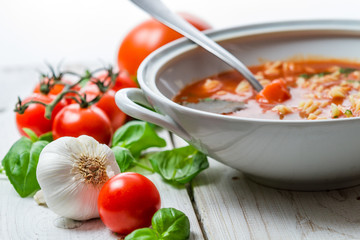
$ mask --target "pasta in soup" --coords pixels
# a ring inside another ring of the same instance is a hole
[[[282,61],[268,62],[262,65],[249,67],[255,76],[264,88],[262,92],[257,93],[245,79],[237,71],[230,71],[211,76],[188,85],[175,96],[173,100],[179,104],[195,108],[200,104],[206,105],[208,109],[214,109],[221,108],[220,114],[250,118],[298,120],[303,119],[313,120],[356,117],[360,116],[360,63],[337,60],[309,60],[305,61]]]

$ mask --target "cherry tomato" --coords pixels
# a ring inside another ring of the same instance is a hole
[[[109,179],[104,185],[99,193],[98,204],[99,216],[107,227],[114,232],[122,234],[127,234],[138,228],[149,227],[151,224],[151,220],[155,212],[160,209],[161,201],[159,193],[155,185],[146,177],[137,173],[128,172],[124,173],[121,173]]]
[[[111,89],[104,93],[99,101],[95,105],[104,111],[110,120],[113,131],[115,131],[125,123],[127,115],[121,111],[117,106],[115,102],[115,93],[117,93],[113,90]],[[100,94],[100,92],[98,88],[95,84],[87,84],[86,86],[81,89],[80,93],[86,93],[87,99],[87,101],[90,101]]]
[[[21,129],[25,128],[29,128],[33,131],[39,136],[52,130],[52,126],[54,118],[61,109],[66,106],[67,103],[62,99],[55,107],[52,113],[50,120],[45,118],[45,106],[41,104],[36,103],[30,104],[23,114],[16,113],[16,120],[17,128],[21,135],[26,136],[26,133]],[[25,99],[21,102],[24,104],[32,100],[41,102],[47,104],[51,103],[55,99],[56,95],[45,95],[35,93]]]
[[[60,93],[64,88],[66,86],[63,84],[71,84],[73,83],[69,80],[63,79],[62,78],[61,83],[55,84],[51,89],[49,93],[49,94],[56,95]],[[33,91],[35,93],[41,93],[40,87],[41,89],[41,83],[38,83],[35,87]],[[48,83],[48,78],[44,78],[42,81],[44,82],[44,84]],[[78,88],[74,89],[77,90],[78,90]]]
[[[61,79],[62,83],[55,84],[50,90],[48,94],[57,95],[62,92],[65,86],[64,84],[73,84],[73,82],[69,80],[65,79]],[[73,103],[73,100],[69,97],[74,97],[78,96],[74,93],[67,93],[65,97],[65,101],[69,104]],[[40,87],[41,89],[41,83],[38,83],[35,87],[33,91],[35,93],[41,93]],[[73,90],[78,91],[80,90],[80,86],[76,85],[70,89]],[[46,83],[48,82],[48,78],[46,78],[43,80],[45,84]]]
[[[142,61],[152,52],[158,48],[172,41],[182,37],[182,35],[169,28],[161,23],[154,19],[151,19],[144,22],[137,26],[131,31],[126,35],[122,42],[118,52],[118,65],[120,69],[126,69],[132,76],[136,76],[137,69]],[[191,15],[183,13],[181,16],[190,23],[198,29],[202,31],[210,28],[210,25],[203,21]]]
[[[115,91],[117,91],[123,88],[130,88],[128,87],[136,88],[138,87],[135,81],[131,79],[131,78],[127,72],[125,71],[121,71],[116,79],[115,84],[112,84],[114,85],[109,87]],[[96,79],[101,81],[104,82],[104,85],[109,85],[111,80],[110,77],[109,78],[107,74],[102,74],[98,76],[96,76]],[[91,84],[93,83],[88,83],[88,85]]]
[[[104,111],[97,107],[93,105],[86,108],[81,108],[79,104],[75,103],[67,106],[62,109],[56,116],[54,120],[52,129],[53,135],[54,140],[64,136],[68,136],[77,137],[81,135],[87,135],[91,136],[101,143],[110,145],[112,134],[112,130],[110,121]]]
[[[115,91],[117,91],[124,88],[136,88],[138,87],[137,83],[133,80],[131,78],[127,72],[125,71],[121,71],[118,76],[116,80],[115,85],[111,88]]]

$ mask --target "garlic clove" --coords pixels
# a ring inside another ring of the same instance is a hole
[[[101,188],[106,181],[114,175],[121,172],[116,162],[114,154],[107,145],[101,144],[91,137],[83,135],[77,138],[69,137],[60,138],[47,145],[41,152],[37,169],[37,176],[40,187],[43,191],[45,200],[49,208],[56,213],[61,216],[77,220],[85,220],[99,217],[97,206],[97,199]]]
[[[33,198],[34,198],[35,202],[39,205],[46,205],[45,198],[44,200],[44,195],[42,191],[43,190],[38,190],[40,191],[37,191]]]

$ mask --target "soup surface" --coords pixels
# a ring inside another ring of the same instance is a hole
[[[218,110],[218,114],[265,119],[282,119],[293,120],[306,119],[313,120],[317,119],[344,118],[360,116],[360,63],[335,60],[309,60],[305,61],[284,61],[268,62],[263,65],[248,67],[259,81],[270,98],[264,97],[253,90],[249,83],[237,71],[229,71],[203,79],[185,87],[173,99],[176,103],[199,109],[204,109],[196,106],[204,105],[206,109],[215,109],[224,105],[223,111]],[[273,92],[274,86],[283,88],[281,92]]]

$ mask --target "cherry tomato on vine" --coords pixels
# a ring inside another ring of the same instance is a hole
[[[149,227],[151,224],[151,220],[156,211],[160,209],[161,201],[159,193],[155,185],[147,178],[141,174],[130,172],[121,173],[109,179],[104,185],[99,193],[98,206],[100,217],[107,227],[114,232],[122,234],[127,234],[138,228]]]
[[[126,71],[121,71],[118,76],[116,80],[115,85],[111,88],[115,91],[117,91],[124,88],[137,88],[138,86],[136,82],[132,79]]]
[[[111,86],[110,87],[112,90],[117,91],[123,88],[136,88],[138,87],[137,83],[133,80],[131,78],[127,72],[125,71],[120,71],[119,74],[116,79],[115,84],[114,84]],[[102,74],[98,76],[97,75],[96,79],[101,81],[104,82],[105,85],[109,85],[111,80],[110,77],[109,78],[107,74]]]
[[[118,65],[120,69],[126,69],[130,75],[135,76],[138,68],[141,62],[152,52],[158,48],[172,41],[182,37],[182,35],[169,28],[161,23],[154,19],[151,19],[144,22],[137,26],[131,31],[126,35],[121,44],[118,53]],[[207,23],[200,19],[188,14],[182,13],[181,16],[190,23],[198,29],[202,31],[211,28]]]
[[[127,117],[126,114],[121,111],[117,106],[115,102],[115,94],[116,92],[114,90],[110,89],[102,95],[100,100],[95,105],[104,111],[110,120],[113,131],[115,131],[125,123]],[[84,94],[85,93],[87,97],[86,98],[87,101],[90,101],[100,94],[99,88],[94,84],[87,84],[86,86],[81,89],[80,93]]]
[[[52,126],[54,118],[61,109],[67,105],[66,101],[61,100],[55,107],[52,113],[50,120],[45,118],[45,106],[41,104],[37,103],[30,104],[23,114],[16,113],[16,120],[17,128],[21,135],[26,136],[26,133],[21,129],[25,128],[29,128],[33,131],[39,136],[52,130]],[[56,95],[46,95],[34,93],[32,95],[22,100],[22,104],[27,103],[32,100],[41,102],[47,104],[51,103],[55,99]]]
[[[93,105],[85,108],[81,108],[79,104],[75,103],[67,106],[62,109],[56,116],[54,120],[52,129],[53,135],[54,140],[64,136],[68,136],[77,137],[81,135],[87,135],[91,136],[101,143],[110,145],[112,134],[112,129],[110,121],[104,111],[97,107]]]
[[[49,89],[46,89],[46,85],[45,87],[45,91],[49,91],[48,93],[44,92],[43,93],[44,94],[48,94],[57,95],[62,92],[65,86],[64,84],[73,84],[73,82],[69,80],[65,79],[62,79],[61,82],[54,85]],[[67,93],[65,97],[65,102],[66,100],[67,104],[70,104],[74,101],[69,97],[76,97],[76,94],[74,93]],[[41,83],[38,83],[35,87],[33,91],[35,93],[42,93],[41,91]],[[80,86],[79,85],[75,85],[75,86],[70,89],[73,90],[78,91],[80,90]],[[48,83],[48,78],[44,78],[43,80],[44,84]]]
[[[49,92],[48,94],[56,95],[60,93],[64,88],[66,86],[63,84],[72,84],[72,82],[70,80],[62,79],[61,82],[58,83],[53,86],[52,87]],[[35,93],[41,93],[41,82],[35,86],[35,87],[33,91]],[[44,78],[42,81],[45,85],[49,82],[48,78]],[[74,89],[76,90],[80,89],[78,88]]]

